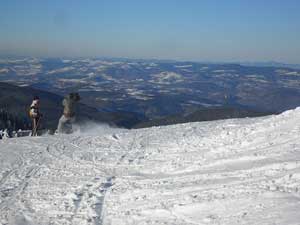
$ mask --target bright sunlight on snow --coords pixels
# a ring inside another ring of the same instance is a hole
[[[74,224],[118,225],[147,224],[191,225],[200,224],[300,224],[300,137],[300,107],[277,116],[249,119],[238,119],[177,125],[136,130],[113,129],[103,126],[93,129],[94,132],[62,135],[8,139],[0,141],[0,224],[6,225],[45,224],[61,225]]]

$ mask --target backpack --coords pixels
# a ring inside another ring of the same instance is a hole
[[[30,118],[34,118],[38,117],[39,112],[38,114],[38,108],[34,106],[30,106],[28,112]]]

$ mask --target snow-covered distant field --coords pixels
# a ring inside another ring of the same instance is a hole
[[[204,224],[290,224],[300,224],[300,109],[295,109],[277,116],[249,119],[239,119],[178,125],[137,130],[120,130],[99,126],[89,131],[70,135],[17,138],[0,141],[0,224],[18,225],[31,224],[55,224],[59,225],[70,224],[94,224],[99,225],[152,224],[187,225]]]

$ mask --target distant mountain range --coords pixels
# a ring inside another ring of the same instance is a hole
[[[186,115],[180,114],[167,116],[163,118],[159,119],[150,120],[133,113],[125,112],[101,112],[94,108],[83,104],[78,105],[77,117],[79,122],[89,121],[100,122],[122,127],[131,128],[140,128],[190,122],[234,118],[260,116],[268,114],[259,112],[258,112],[230,107],[220,107],[197,110]],[[52,129],[52,130],[56,129],[59,117],[61,116],[63,108],[61,104],[63,97],[52,93],[28,87],[20,87],[6,83],[0,82],[0,108],[6,111],[15,117],[30,124],[30,120],[28,116],[28,112],[32,99],[32,97],[36,95],[40,97],[41,101],[41,111],[43,114],[42,124],[43,128]],[[23,127],[17,127],[18,129]]]
[[[271,62],[238,62],[238,64],[246,66],[250,66],[267,67],[277,67],[282,68],[282,67],[294,69],[300,69],[300,64],[294,64],[282,63],[274,61],[269,61]]]
[[[249,63],[239,64],[182,62],[163,60],[100,59],[82,58],[61,59],[57,58],[48,59],[33,58],[1,58],[0,63],[0,81],[16,85],[20,87],[37,89],[49,93],[55,93],[59,98],[70,92],[79,92],[82,97],[82,103],[95,110],[90,115],[100,115],[99,120],[112,121],[119,125],[130,127],[134,126],[141,122],[152,121],[159,121],[163,118],[181,115],[183,116],[199,110],[222,108],[229,106],[235,109],[266,113],[272,112],[277,113],[300,106],[300,69],[292,68],[287,64],[279,64],[275,62],[261,63]],[[61,109],[60,102],[55,106]]]

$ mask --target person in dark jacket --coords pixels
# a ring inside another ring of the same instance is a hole
[[[79,102],[80,98],[79,94],[77,93],[71,93],[65,97],[62,103],[62,104],[64,107],[63,114],[59,120],[59,122],[57,130],[58,133],[71,133],[72,131],[72,125],[75,121],[76,117],[75,116],[75,111],[77,102]]]

